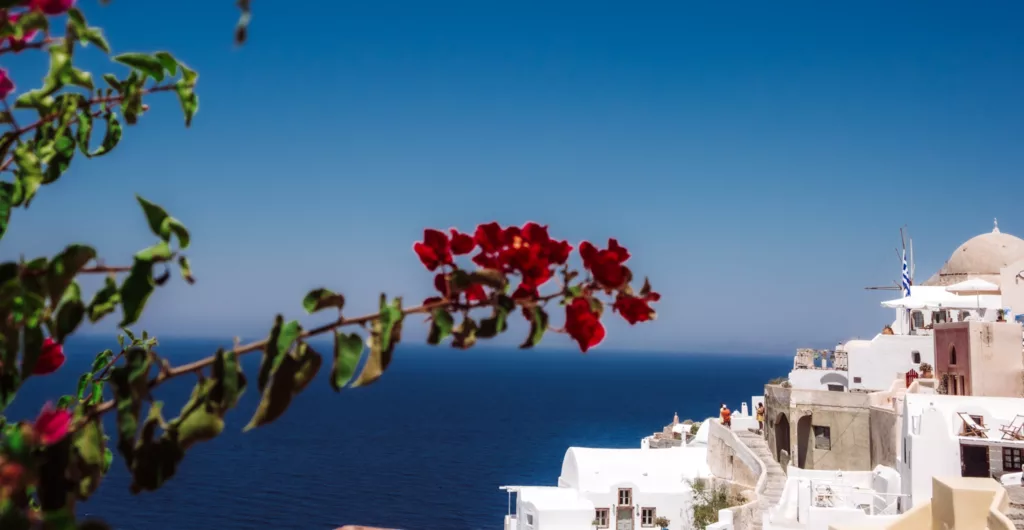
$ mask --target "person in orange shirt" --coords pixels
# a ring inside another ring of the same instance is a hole
[[[720,412],[720,419],[722,424],[727,427],[731,427],[731,413],[728,407],[722,402]]]

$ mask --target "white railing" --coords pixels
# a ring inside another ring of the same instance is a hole
[[[818,508],[834,508],[861,509],[868,515],[897,515],[899,511],[899,499],[910,496],[903,494],[881,493],[869,488],[858,487],[853,485],[824,481],[810,481],[810,506]],[[803,512],[801,504],[805,501],[798,495],[798,514]]]

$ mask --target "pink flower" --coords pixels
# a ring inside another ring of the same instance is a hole
[[[0,98],[5,98],[11,94],[14,91],[15,87],[13,82],[10,78],[6,70],[0,67]]]
[[[34,430],[44,445],[52,445],[62,440],[68,433],[72,417],[69,411],[62,409],[58,410],[53,407],[52,403],[47,403],[43,408],[36,420],[34,424]]]
[[[59,15],[68,11],[74,4],[74,0],[28,0],[26,3],[31,9],[43,12],[44,14],[51,15]]]
[[[66,357],[63,350],[63,346],[55,341],[51,338],[46,338],[43,343],[42,350],[33,370],[33,375],[47,375],[56,371],[64,364]],[[0,94],[3,94],[2,90],[0,90]],[[1,87],[3,82],[0,82]]]

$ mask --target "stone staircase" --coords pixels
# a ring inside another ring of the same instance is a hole
[[[760,509],[761,514],[765,513],[771,508],[777,505],[781,498],[786,480],[786,476],[783,469],[773,457],[765,441],[761,435],[748,431],[734,431],[740,441],[749,448],[764,464],[766,468],[766,477],[763,490],[758,492]],[[758,517],[751,528],[758,530],[762,529],[762,520]]]

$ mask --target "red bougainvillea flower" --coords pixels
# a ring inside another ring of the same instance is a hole
[[[426,229],[424,232],[424,241],[414,243],[413,249],[426,268],[430,271],[436,270],[439,266],[452,263],[452,249],[447,235],[440,231],[433,229]]]
[[[656,312],[650,307],[649,303],[658,301],[661,296],[657,293],[651,292],[644,296],[635,296],[623,294],[618,295],[613,305],[613,310],[619,313],[628,322],[633,325],[639,322],[643,322],[653,320],[656,316]]]
[[[573,300],[566,308],[566,318],[565,329],[572,339],[577,342],[582,352],[585,352],[601,343],[605,337],[605,330],[597,312],[593,310],[589,301],[585,298],[580,297]]]
[[[450,247],[453,254],[458,255],[463,255],[468,254],[473,251],[476,246],[473,236],[459,232],[459,231],[454,228],[450,229],[451,237]]]
[[[52,445],[62,440],[68,433],[72,417],[70,412],[64,409],[55,409],[51,403],[47,403],[44,407],[35,421],[33,428],[36,434],[44,445]]]
[[[62,345],[58,343],[51,338],[46,338],[43,344],[41,353],[33,370],[33,374],[38,375],[47,375],[56,371],[65,363],[66,357]]]
[[[606,289],[619,289],[629,280],[630,274],[629,270],[623,265],[630,257],[628,250],[618,244],[617,239],[609,239],[608,249],[599,250],[592,244],[586,241],[581,242],[579,249],[585,268],[589,270],[597,282]]]
[[[511,226],[503,228],[496,222],[479,225],[474,233],[474,240],[481,252],[472,258],[474,263],[481,267],[500,270],[507,274],[519,273],[522,277],[520,286],[513,295],[513,298],[526,298],[553,277],[553,266],[561,265],[566,262],[572,249],[568,242],[551,239],[548,232],[548,227],[532,222],[527,222],[521,227]]]
[[[0,98],[5,98],[9,96],[14,90],[15,86],[8,73],[4,68],[0,68]]]
[[[26,5],[31,9],[40,11],[48,15],[59,15],[68,11],[74,4],[76,0],[27,0]]]

